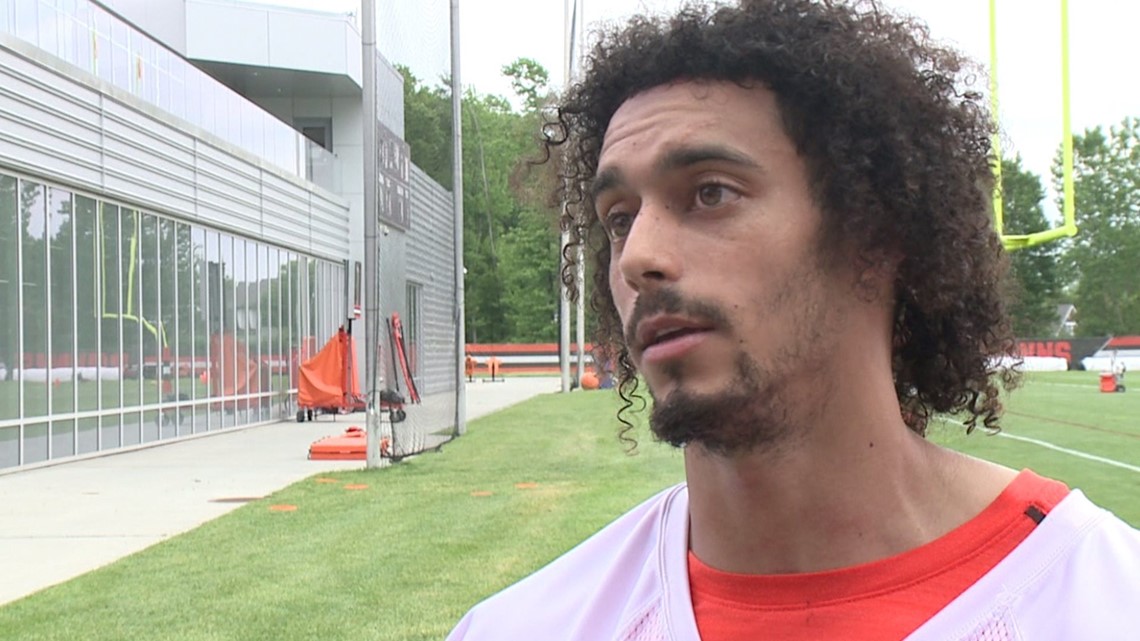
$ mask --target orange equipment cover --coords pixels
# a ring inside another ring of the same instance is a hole
[[[342,436],[329,436],[312,443],[309,450],[309,460],[366,460],[366,432],[358,427],[349,427]],[[381,455],[387,455],[390,441],[384,436],[380,443],[380,449]]]
[[[298,402],[301,407],[313,408],[320,407],[340,407],[349,405],[353,399],[360,396],[359,384],[356,375],[356,366],[354,344],[352,337],[341,328],[337,332],[316,355],[300,366],[298,386]],[[346,359],[350,359],[351,370],[346,369]]]

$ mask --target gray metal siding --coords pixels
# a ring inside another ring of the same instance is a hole
[[[348,257],[349,205],[340,197],[303,180],[280,171],[273,166],[19,40],[0,34],[0,165],[144,208],[216,227],[337,261]]]
[[[456,372],[455,336],[456,310],[454,224],[452,194],[413,165],[411,171],[411,189],[412,195],[411,228],[407,235],[407,253],[411,257],[406,266],[407,280],[422,285],[421,327],[423,345],[422,392],[427,394],[454,389]]]

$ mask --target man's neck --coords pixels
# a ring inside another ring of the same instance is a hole
[[[690,546],[699,559],[716,569],[737,573],[770,574],[822,571],[861,564],[893,556],[934,540],[975,516],[999,494],[1015,475],[1014,471],[954,453],[932,444],[908,430],[899,415],[892,398],[875,408],[874,395],[829,403],[807,434],[785,448],[728,456],[713,455],[694,444],[686,448],[685,459],[690,498]]]

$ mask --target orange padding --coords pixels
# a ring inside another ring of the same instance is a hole
[[[350,426],[342,436],[329,436],[312,443],[309,449],[309,460],[364,460],[366,456],[366,433],[362,428]],[[380,444],[380,451],[383,456],[388,453],[389,443],[388,438],[382,438]]]
[[[360,395],[359,385],[356,375],[355,353],[352,337],[341,328],[337,332],[325,345],[320,352],[300,366],[298,385],[298,405],[303,408],[349,407],[352,400]]]

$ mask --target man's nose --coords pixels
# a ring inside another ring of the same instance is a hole
[[[679,222],[667,205],[644,201],[624,241],[618,261],[618,268],[622,278],[633,290],[640,291],[644,288],[660,286],[677,281],[681,274],[680,250],[682,241]]]

